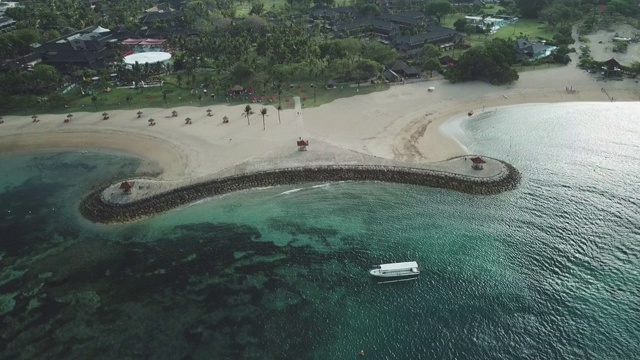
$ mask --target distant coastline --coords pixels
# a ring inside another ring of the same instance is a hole
[[[601,102],[636,101],[640,98],[632,82],[599,82],[582,70],[568,66],[521,73],[520,81],[508,86],[499,87],[479,82],[453,84],[440,80],[393,86],[389,90],[337,100],[315,108],[279,110],[272,104],[250,103],[253,113],[248,119],[244,114],[244,106],[181,107],[173,109],[133,109],[110,111],[106,120],[97,112],[75,113],[70,122],[63,122],[63,116],[54,114],[38,114],[40,122],[33,122],[30,116],[6,116],[0,127],[0,152],[32,151],[38,149],[103,149],[121,151],[149,160],[157,177],[152,180],[129,178],[145,186],[138,198],[151,197],[199,183],[209,183],[227,177],[244,175],[286,168],[311,168],[325,166],[389,166],[426,169],[464,174],[470,166],[447,167],[447,159],[459,158],[470,154],[464,146],[442,127],[452,119],[468,116],[472,122],[483,112],[497,111],[500,107],[536,103],[579,102]],[[311,141],[307,151],[298,151],[296,143],[299,137]],[[268,113],[263,119],[259,113],[263,107]],[[151,118],[155,119],[156,126],[148,126]],[[231,121],[223,123],[222,117],[227,117]],[[173,110],[179,115],[171,117]],[[210,191],[205,196],[216,195]],[[374,177],[362,180],[378,180]]]

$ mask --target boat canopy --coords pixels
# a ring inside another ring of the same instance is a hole
[[[418,268],[418,263],[414,261],[412,262],[393,263],[387,264],[381,264],[380,266],[380,270],[390,271],[391,270],[404,270],[414,268]]]

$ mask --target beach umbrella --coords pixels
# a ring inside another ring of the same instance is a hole
[[[152,118],[148,119],[148,122],[150,123],[156,121]]]
[[[187,117],[185,120],[186,124],[187,123],[191,122],[191,118]]]
[[[137,114],[138,116],[139,114],[139,116],[143,114],[143,112],[142,111],[138,111]]]
[[[207,112],[207,116],[211,116],[212,110],[211,109],[207,109],[206,112]]]
[[[32,119],[36,119],[39,117],[36,115],[32,115],[31,119],[32,117]]]
[[[68,118],[72,118],[73,116],[73,114],[68,114],[67,116]]]
[[[103,114],[102,112],[102,116],[108,116],[108,113],[104,112]]]
[[[173,109],[172,114],[177,114],[177,112],[178,111],[174,110]]]
[[[229,120],[230,119],[226,116],[223,117],[223,122],[228,122]]]

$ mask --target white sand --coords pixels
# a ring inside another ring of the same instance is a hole
[[[268,112],[265,131],[259,113],[262,104],[251,104],[256,114],[251,116],[251,126],[243,115],[244,105],[232,106],[220,105],[211,107],[215,116],[206,117],[206,107],[178,107],[178,118],[170,118],[172,109],[141,109],[145,113],[139,120],[135,115],[139,109],[109,111],[110,119],[101,121],[101,113],[75,113],[70,123],[63,124],[64,115],[38,114],[40,122],[32,123],[30,116],[6,116],[0,128],[0,152],[30,151],[36,149],[81,148],[102,148],[128,152],[157,162],[164,170],[161,179],[179,181],[203,179],[215,173],[228,173],[235,165],[251,160],[256,163],[268,158],[272,166],[278,164],[277,159],[288,156],[287,165],[292,165],[291,158],[297,153],[295,140],[300,136],[311,141],[310,150],[297,158],[300,165],[310,162],[312,157],[323,158],[324,163],[340,161],[335,155],[322,157],[322,152],[329,148],[334,155],[336,149],[411,163],[435,162],[466,154],[466,149],[454,139],[442,133],[439,128],[446,120],[471,110],[524,103],[548,103],[566,101],[610,101],[602,88],[618,101],[635,101],[639,99],[636,83],[630,80],[619,82],[597,82],[588,74],[570,65],[566,67],[523,72],[515,85],[495,86],[479,82],[455,84],[440,80],[393,86],[387,91],[341,99],[322,106],[303,110],[303,127],[297,119],[295,110],[281,111],[282,124],[278,123],[277,111],[273,105],[266,105]],[[147,126],[150,116],[156,119],[157,126]],[[230,123],[222,124],[222,116],[230,117]],[[193,125],[185,125],[185,117],[192,118]],[[571,86],[578,92],[570,94],[565,90]],[[427,92],[430,86],[436,87],[434,92]]]

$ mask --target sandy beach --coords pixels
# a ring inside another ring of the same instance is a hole
[[[64,115],[38,114],[39,122],[33,124],[31,116],[5,116],[0,129],[0,152],[32,151],[38,149],[105,149],[121,151],[148,159],[162,169],[159,179],[176,184],[246,170],[246,163],[259,164],[269,159],[269,166],[279,166],[278,159],[287,160],[287,165],[340,162],[339,152],[348,153],[351,162],[358,158],[395,160],[408,164],[428,164],[467,154],[466,149],[453,138],[441,130],[441,126],[449,119],[461,116],[472,110],[476,113],[516,104],[591,101],[636,101],[640,99],[636,84],[633,80],[600,82],[572,64],[568,66],[522,72],[519,81],[509,86],[496,86],[479,82],[452,84],[442,79],[392,86],[389,90],[342,99],[314,108],[304,109],[300,115],[294,110],[282,110],[280,124],[275,104],[264,104],[268,111],[265,131],[259,111],[263,104],[251,104],[255,114],[250,117],[250,126],[243,114],[244,105],[232,106],[221,105],[210,107],[214,116],[207,116],[207,108],[195,107],[132,109],[109,111],[109,120],[102,120],[101,112],[74,113],[70,123],[63,123]],[[310,140],[308,152],[298,152],[295,144],[299,136]],[[155,118],[156,126],[149,126],[148,118]],[[223,116],[229,117],[230,123],[222,123]],[[192,124],[185,124],[185,117],[192,118]],[[178,117],[171,117],[172,110],[178,111]],[[140,110],[144,112],[140,119],[135,113]],[[435,87],[435,91],[429,92],[428,87]]]

